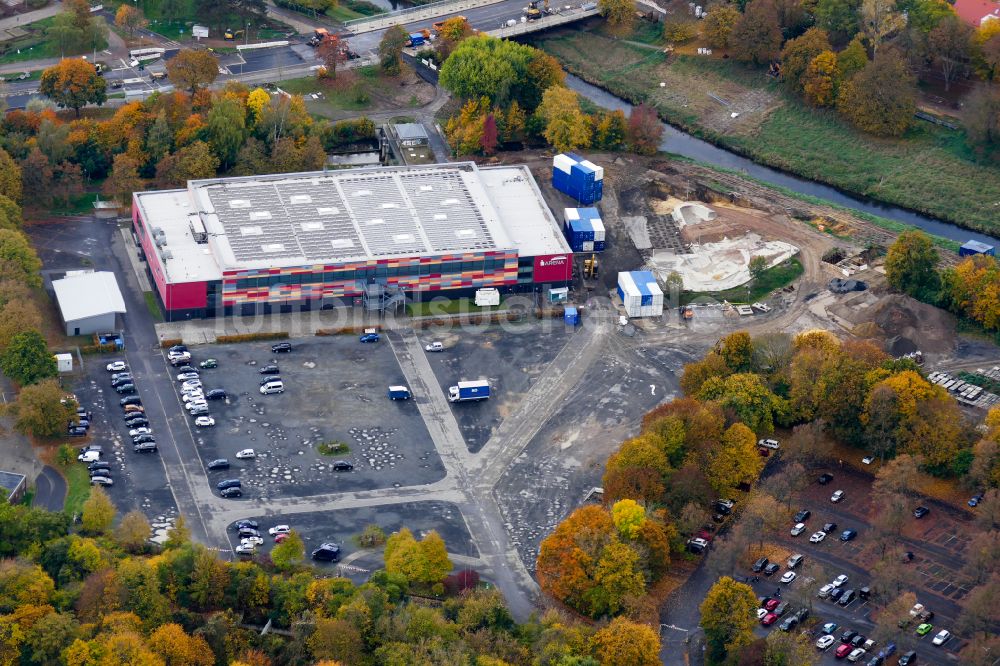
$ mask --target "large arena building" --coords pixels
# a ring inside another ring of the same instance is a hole
[[[189,181],[187,189],[134,193],[132,223],[168,320],[327,307],[349,303],[379,291],[420,301],[436,294],[466,295],[486,286],[509,292],[568,285],[572,274],[572,253],[527,166],[479,168],[472,162],[410,167],[392,167]]]

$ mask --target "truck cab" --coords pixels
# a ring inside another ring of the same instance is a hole
[[[314,33],[310,38],[307,43],[309,46],[316,47],[324,40],[329,36],[328,30],[324,28],[317,28]]]

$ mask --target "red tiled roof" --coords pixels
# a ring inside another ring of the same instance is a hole
[[[1000,2],[996,2],[992,0],[956,0],[954,8],[959,17],[966,23],[977,28],[979,27],[983,18],[992,13],[1000,21]]]

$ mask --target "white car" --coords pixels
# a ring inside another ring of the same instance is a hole
[[[172,362],[176,360],[183,359],[187,360],[191,358],[190,352],[184,351],[171,351],[167,353],[168,359]]]
[[[210,416],[198,416],[195,420],[195,425],[198,427],[211,427],[215,425],[215,420]]]
[[[869,455],[862,458],[862,463],[866,465],[871,465],[874,461],[874,456]]]
[[[801,534],[805,531],[806,527],[804,523],[797,523],[790,531],[791,536],[797,536]]]
[[[839,588],[846,583],[849,579],[847,575],[842,574],[833,579],[832,583],[835,587]]]
[[[190,401],[185,404],[185,408],[189,411],[201,407],[207,407],[208,403],[203,399],[197,399]]]
[[[826,537],[826,533],[822,531],[819,531],[812,534],[809,539],[811,543],[819,543],[823,541]]]
[[[278,383],[267,384],[259,387],[259,392],[264,395],[274,394],[278,394],[283,393],[284,389],[283,387],[283,383],[277,382]]]
[[[182,372],[177,375],[177,381],[183,382],[191,380],[199,379],[200,375],[195,372]]]
[[[91,485],[112,486],[114,483],[112,478],[104,476],[95,476],[90,479]]]
[[[925,610],[925,606],[923,604],[917,603],[910,609],[909,613],[911,617],[916,617]]]
[[[238,451],[234,456],[238,459],[252,459],[256,457],[254,449],[250,448]]]
[[[836,640],[834,636],[828,634],[819,638],[816,642],[816,647],[821,650],[825,650],[834,644]]]
[[[932,640],[932,644],[936,646],[942,645],[950,639],[951,635],[948,630],[941,630]]]
[[[768,613],[770,611],[768,611],[764,608],[757,608],[756,613],[758,621],[763,619]]]
[[[263,545],[264,541],[261,537],[257,536],[251,536],[247,537],[243,537],[240,542],[241,545],[250,545],[252,546]]]
[[[797,576],[796,572],[788,571],[781,577],[780,582],[785,584],[789,584],[795,580]]]
[[[105,369],[109,372],[119,372],[127,370],[127,364],[123,360],[118,360],[107,364]]]
[[[268,532],[271,536],[275,536],[279,534],[283,534],[288,533],[291,529],[289,525],[286,524],[282,524],[269,528]]]
[[[780,446],[778,441],[773,439],[760,439],[758,442],[758,446],[774,450],[779,450]]]
[[[248,544],[241,544],[234,549],[235,553],[240,554],[248,554],[252,555],[255,551],[255,546]]]
[[[151,428],[145,427],[139,427],[129,431],[129,436],[134,437],[145,434],[152,434]]]
[[[832,590],[836,588],[831,584],[825,584],[818,590],[817,596],[821,598],[827,598]]]
[[[836,503],[840,502],[843,498],[845,494],[843,490],[836,490],[832,495],[830,499],[831,502]]]
[[[79,454],[77,458],[78,461],[86,463],[92,463],[98,461],[100,458],[100,452],[96,451],[86,451],[86,452]]]
[[[866,650],[862,648],[857,648],[852,650],[848,656],[847,660],[852,663],[856,663],[866,654]]]
[[[425,346],[425,351],[430,352],[441,352],[444,348],[442,342],[434,342]]]
[[[182,398],[183,402],[189,402],[193,400],[204,400],[204,392],[200,389],[196,389],[182,394]]]

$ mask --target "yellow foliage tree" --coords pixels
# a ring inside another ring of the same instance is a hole
[[[660,642],[657,632],[648,626],[622,618],[616,618],[607,626],[597,632],[592,639],[593,650],[602,666],[656,666],[661,663],[659,658]]]
[[[725,493],[743,484],[756,481],[763,467],[763,460],[756,450],[756,436],[745,424],[735,422],[724,434],[719,446],[710,453],[710,458],[706,475],[715,490],[721,494]]]
[[[836,54],[831,51],[824,51],[818,55],[811,61],[806,69],[803,79],[803,91],[806,102],[813,106],[820,107],[828,107],[834,104],[836,97],[836,91],[840,75]]]
[[[627,539],[632,539],[636,537],[642,524],[646,518],[645,509],[634,500],[630,499],[624,499],[615,503],[612,507],[612,519],[620,535]]]
[[[578,94],[562,86],[554,86],[547,89],[536,112],[545,123],[544,136],[555,149],[562,152],[589,147],[591,139],[590,119],[580,110]]]

